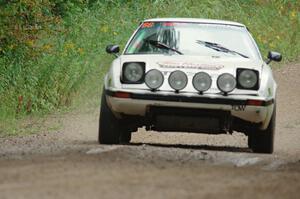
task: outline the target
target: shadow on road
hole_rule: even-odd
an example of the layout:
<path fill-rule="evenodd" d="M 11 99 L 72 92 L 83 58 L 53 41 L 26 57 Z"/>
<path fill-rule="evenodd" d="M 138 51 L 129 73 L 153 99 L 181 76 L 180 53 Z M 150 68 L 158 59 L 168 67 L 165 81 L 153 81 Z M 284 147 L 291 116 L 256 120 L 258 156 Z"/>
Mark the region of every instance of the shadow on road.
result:
<path fill-rule="evenodd" d="M 252 153 L 252 150 L 248 148 L 244 147 L 226 146 L 203 145 L 199 145 L 179 144 L 173 144 L 155 143 L 139 142 L 136 142 L 127 144 L 123 143 L 122 145 L 131 146 L 141 146 L 143 145 L 156 147 L 171 148 L 189 149 L 198 150 L 221 151 L 227 152 L 246 153 Z M 99 143 L 97 141 L 93 140 L 85 141 L 79 140 L 75 140 L 71 143 L 75 144 L 84 145 L 99 145 Z"/>
<path fill-rule="evenodd" d="M 221 146 L 205 145 L 195 145 L 177 144 L 172 144 L 154 143 L 131 143 L 127 145 L 134 145 L 136 146 L 145 145 L 157 147 L 173 148 L 190 149 L 197 150 L 201 150 L 220 151 L 233 152 L 242 153 L 240 152 L 247 153 L 252 153 L 251 149 L 244 147 L 225 146 Z"/>

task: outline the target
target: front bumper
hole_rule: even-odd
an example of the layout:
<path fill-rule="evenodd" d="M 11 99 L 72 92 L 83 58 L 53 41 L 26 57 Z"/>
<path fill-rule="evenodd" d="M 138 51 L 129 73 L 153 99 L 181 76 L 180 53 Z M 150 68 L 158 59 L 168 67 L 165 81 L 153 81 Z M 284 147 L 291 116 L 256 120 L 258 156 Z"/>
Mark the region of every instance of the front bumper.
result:
<path fill-rule="evenodd" d="M 185 93 L 163 92 L 140 91 L 126 90 L 119 91 L 105 90 L 109 106 L 114 113 L 119 114 L 145 116 L 150 107 L 176 107 L 181 108 L 204 109 L 228 111 L 235 117 L 253 123 L 262 123 L 262 129 L 266 128 L 270 120 L 273 109 L 274 99 L 266 99 L 258 96 L 242 95 L 231 95 L 225 96 L 218 94 L 201 95 L 192 93 Z"/>

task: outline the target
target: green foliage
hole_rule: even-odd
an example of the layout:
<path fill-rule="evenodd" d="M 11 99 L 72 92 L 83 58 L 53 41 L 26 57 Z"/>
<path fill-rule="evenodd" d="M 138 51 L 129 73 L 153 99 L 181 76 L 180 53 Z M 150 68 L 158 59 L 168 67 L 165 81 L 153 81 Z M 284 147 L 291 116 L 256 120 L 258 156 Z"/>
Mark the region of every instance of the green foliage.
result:
<path fill-rule="evenodd" d="M 14 1 L 0 0 L 0 130 L 7 122 L 31 113 L 49 112 L 75 104 L 86 102 L 98 103 L 103 74 L 107 71 L 112 57 L 105 54 L 104 48 L 107 44 L 114 43 L 123 45 L 141 21 L 147 18 L 164 17 L 187 17 L 220 19 L 237 21 L 245 24 L 250 30 L 258 43 L 263 55 L 266 55 L 268 50 L 274 50 L 282 53 L 286 62 L 299 58 L 300 50 L 299 34 L 300 30 L 300 3 L 296 0 L 234 0 L 230 1 L 216 0 L 80 0 L 18 0 Z"/>

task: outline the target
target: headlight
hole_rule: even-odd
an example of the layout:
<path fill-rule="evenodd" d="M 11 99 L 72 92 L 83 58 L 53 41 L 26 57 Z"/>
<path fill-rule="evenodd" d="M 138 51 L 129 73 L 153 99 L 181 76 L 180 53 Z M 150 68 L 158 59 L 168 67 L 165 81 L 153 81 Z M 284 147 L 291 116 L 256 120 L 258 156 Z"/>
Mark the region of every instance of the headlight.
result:
<path fill-rule="evenodd" d="M 246 69 L 238 69 L 237 72 L 237 77 L 238 83 L 237 87 L 243 89 L 252 89 L 257 90 L 258 88 L 258 71 Z"/>
<path fill-rule="evenodd" d="M 175 71 L 171 73 L 168 80 L 170 85 L 174 90 L 178 91 L 184 89 L 186 87 L 188 80 L 187 76 L 184 72 L 180 71 Z"/>
<path fill-rule="evenodd" d="M 212 81 L 210 76 L 206 73 L 204 72 L 200 72 L 198 73 L 193 77 L 193 81 L 192 82 L 194 87 L 197 91 L 202 92 L 207 91 L 211 86 Z"/>
<path fill-rule="evenodd" d="M 129 63 L 124 63 L 123 68 L 123 76 L 122 81 L 125 83 L 141 83 L 143 82 L 145 67 L 145 63 L 141 62 L 131 62 Z"/>
<path fill-rule="evenodd" d="M 221 75 L 220 75 L 217 80 L 217 85 L 220 90 L 225 93 L 228 93 L 235 89 L 236 85 L 236 80 L 234 76 L 230 74 L 226 73 L 225 73 Z"/>
<path fill-rule="evenodd" d="M 159 88 L 163 84 L 164 78 L 163 74 L 159 71 L 155 69 L 148 71 L 146 75 L 145 76 L 145 83 L 150 89 L 154 90 Z"/>

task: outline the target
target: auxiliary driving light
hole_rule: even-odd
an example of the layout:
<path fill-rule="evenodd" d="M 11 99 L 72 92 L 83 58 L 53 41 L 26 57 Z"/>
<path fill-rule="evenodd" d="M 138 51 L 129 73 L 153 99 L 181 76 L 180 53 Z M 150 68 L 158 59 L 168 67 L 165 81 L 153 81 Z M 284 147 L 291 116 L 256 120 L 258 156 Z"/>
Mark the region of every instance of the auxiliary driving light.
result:
<path fill-rule="evenodd" d="M 148 71 L 145 76 L 145 83 L 150 89 L 155 90 L 161 87 L 164 81 L 164 77 L 162 73 L 159 70 L 153 69 L 149 71 Z"/>
<path fill-rule="evenodd" d="M 198 72 L 200 73 L 195 74 L 192 81 L 194 87 L 197 91 L 202 92 L 207 91 L 211 86 L 212 82 L 211 78 L 207 73 L 203 72 Z"/>
<path fill-rule="evenodd" d="M 234 90 L 236 86 L 236 80 L 234 76 L 228 73 L 223 73 L 225 74 L 220 75 L 217 80 L 217 85 L 219 89 L 220 90 L 226 94 Z"/>
<path fill-rule="evenodd" d="M 188 81 L 188 77 L 187 76 L 184 72 L 178 70 L 173 72 L 172 72 L 169 77 L 168 82 L 169 80 L 169 84 L 171 87 L 172 88 L 177 91 L 184 89 L 186 86 Z"/>

